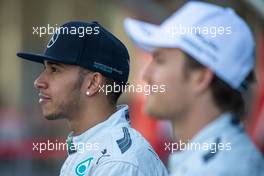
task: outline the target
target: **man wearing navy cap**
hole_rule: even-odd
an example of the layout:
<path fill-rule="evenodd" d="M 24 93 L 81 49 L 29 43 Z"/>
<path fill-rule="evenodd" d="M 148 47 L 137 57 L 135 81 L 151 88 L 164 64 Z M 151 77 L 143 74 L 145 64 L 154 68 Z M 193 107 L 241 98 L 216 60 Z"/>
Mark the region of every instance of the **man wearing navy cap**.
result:
<path fill-rule="evenodd" d="M 111 85 L 115 84 L 120 85 L 126 84 L 129 72 L 129 56 L 126 47 L 117 38 L 96 22 L 84 23 L 86 22 L 70 22 L 61 26 L 54 34 L 50 40 L 44 53 L 40 54 L 26 53 L 22 52 L 17 54 L 19 57 L 36 62 L 43 63 L 45 69 L 35 81 L 34 84 L 39 92 L 39 102 L 41 106 L 43 114 L 48 120 L 62 119 L 66 119 L 72 131 L 68 137 L 67 143 L 68 157 L 61 168 L 60 176 L 86 176 L 90 175 L 101 176 L 114 176 L 118 175 L 135 176 L 153 176 L 151 175 L 166 176 L 166 169 L 149 144 L 137 131 L 130 127 L 128 110 L 128 106 L 124 105 L 116 107 L 117 100 L 122 92 L 112 92 L 106 95 L 102 88 L 105 85 Z M 85 35 L 79 35 L 77 31 L 85 31 Z"/>
<path fill-rule="evenodd" d="M 249 85 L 253 80 L 255 49 L 255 43 L 251 32 L 247 24 L 230 8 L 223 8 L 212 4 L 192 1 L 189 2 L 159 25 L 152 24 L 133 19 L 125 19 L 125 28 L 128 34 L 138 47 L 142 48 L 151 53 L 153 58 L 144 73 L 143 79 L 150 85 L 166 85 L 166 91 L 162 93 L 152 93 L 147 97 L 145 109 L 149 115 L 171 120 L 175 143 L 168 143 L 163 147 L 172 152 L 169 161 L 169 170 L 171 176 L 264 176 L 264 161 L 260 153 L 245 132 L 240 122 L 244 109 L 244 102 L 243 98 Z"/>

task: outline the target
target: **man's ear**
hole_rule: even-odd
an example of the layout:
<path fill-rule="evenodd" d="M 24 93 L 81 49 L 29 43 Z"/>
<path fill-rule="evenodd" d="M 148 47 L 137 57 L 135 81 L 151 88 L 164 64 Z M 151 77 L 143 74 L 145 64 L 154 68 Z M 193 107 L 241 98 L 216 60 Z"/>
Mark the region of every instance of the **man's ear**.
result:
<path fill-rule="evenodd" d="M 104 77 L 98 72 L 93 72 L 86 76 L 84 83 L 85 89 L 86 94 L 90 96 L 91 96 L 97 93 L 103 85 L 104 81 Z M 90 93 L 87 93 L 88 92 Z"/>
<path fill-rule="evenodd" d="M 192 85 L 194 89 L 197 94 L 203 93 L 205 91 L 209 88 L 212 81 L 214 77 L 214 74 L 211 69 L 205 68 L 201 69 L 200 69 L 193 71 L 192 76 Z"/>

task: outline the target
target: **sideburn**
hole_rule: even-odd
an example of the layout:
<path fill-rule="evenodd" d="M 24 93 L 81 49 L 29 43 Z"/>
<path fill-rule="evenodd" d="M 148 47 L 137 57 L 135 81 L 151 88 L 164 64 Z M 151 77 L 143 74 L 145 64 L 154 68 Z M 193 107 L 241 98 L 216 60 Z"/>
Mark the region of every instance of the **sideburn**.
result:
<path fill-rule="evenodd" d="M 65 103 L 60 106 L 61 111 L 60 114 L 56 114 L 57 118 L 58 120 L 58 118 L 63 119 L 61 118 L 68 119 L 76 118 L 77 114 L 78 116 L 78 111 L 79 111 L 81 107 L 80 100 L 80 91 L 86 75 L 89 71 L 85 69 L 81 68 L 80 68 L 79 72 L 79 76 L 74 85 L 70 95 L 68 97 L 68 103 Z"/>

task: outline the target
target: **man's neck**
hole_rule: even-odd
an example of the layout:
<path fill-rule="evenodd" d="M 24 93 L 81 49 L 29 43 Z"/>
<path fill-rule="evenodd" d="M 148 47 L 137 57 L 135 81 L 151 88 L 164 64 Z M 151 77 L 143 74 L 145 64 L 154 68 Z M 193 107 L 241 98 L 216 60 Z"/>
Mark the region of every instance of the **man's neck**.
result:
<path fill-rule="evenodd" d="M 83 108 L 78 114 L 80 114 L 74 117 L 70 120 L 68 120 L 69 126 L 72 131 L 74 136 L 79 135 L 91 128 L 102 122 L 106 120 L 116 111 L 116 107 L 115 105 L 111 106 L 110 105 L 108 106 L 95 106 L 95 104 L 94 104 L 90 106 L 87 106 L 87 108 Z"/>
<path fill-rule="evenodd" d="M 215 120 L 216 118 L 220 116 L 221 112 L 217 109 L 213 107 L 209 107 L 203 106 L 205 107 L 198 106 L 196 108 L 192 108 L 189 112 L 184 115 L 184 117 L 181 117 L 181 121 L 176 119 L 180 118 L 179 117 L 175 117 L 176 120 L 172 120 L 173 129 L 173 133 L 175 141 L 178 142 L 180 141 L 184 143 L 188 143 L 197 133 L 205 127 L 211 122 Z"/>

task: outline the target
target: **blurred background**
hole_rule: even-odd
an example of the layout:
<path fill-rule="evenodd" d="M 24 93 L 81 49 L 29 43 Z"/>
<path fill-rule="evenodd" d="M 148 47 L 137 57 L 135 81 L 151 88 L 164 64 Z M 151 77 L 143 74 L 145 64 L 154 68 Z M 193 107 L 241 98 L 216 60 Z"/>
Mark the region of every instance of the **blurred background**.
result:
<path fill-rule="evenodd" d="M 70 20 L 98 21 L 112 32 L 122 41 L 127 45 L 131 58 L 131 70 L 129 82 L 133 84 L 144 84 L 141 80 L 141 73 L 145 66 L 151 58 L 149 55 L 138 49 L 133 45 L 124 32 L 123 23 L 124 18 L 128 17 L 132 17 L 153 23 L 158 24 L 182 5 L 187 0 L 0 0 L 0 176 L 7 176 L 25 175 L 29 176 L 34 175 L 42 176 L 59 175 L 60 168 L 67 155 L 66 151 L 46 151 L 42 153 L 33 150 L 33 143 L 39 142 L 56 141 L 60 141 L 64 142 L 69 132 L 66 121 L 48 121 L 43 118 L 38 103 L 37 91 L 33 88 L 33 82 L 42 70 L 42 66 L 34 63 L 22 60 L 16 57 L 16 52 L 21 51 L 42 52 L 51 36 L 46 34 L 41 37 L 37 35 L 33 35 L 33 27 L 48 26 L 58 26 Z M 264 152 L 264 48 L 264 0 L 215 0 L 210 2 L 224 6 L 229 6 L 234 8 L 240 16 L 246 20 L 253 30 L 257 46 L 257 58 L 256 71 L 258 83 L 253 87 L 254 91 L 251 97 L 247 97 L 252 103 L 245 119 L 246 129 L 259 148 Z M 122 95 L 118 103 L 126 103 L 130 105 L 130 110 L 132 122 L 132 126 L 136 128 L 147 138 L 166 165 L 168 154 L 164 149 L 165 148 L 164 141 L 170 141 L 170 127 L 168 122 L 160 122 L 147 117 L 142 111 L 142 107 L 144 103 L 144 94 L 129 93 Z"/>

